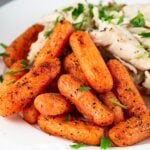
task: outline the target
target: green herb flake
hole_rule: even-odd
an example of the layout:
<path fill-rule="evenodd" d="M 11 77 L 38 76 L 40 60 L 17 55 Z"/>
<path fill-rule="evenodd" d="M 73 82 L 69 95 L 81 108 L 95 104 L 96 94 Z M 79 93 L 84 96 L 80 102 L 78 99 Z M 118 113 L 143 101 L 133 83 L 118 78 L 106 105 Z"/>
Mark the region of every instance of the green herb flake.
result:
<path fill-rule="evenodd" d="M 0 81 L 2 84 L 3 80 L 3 75 L 0 75 Z"/>
<path fill-rule="evenodd" d="M 89 15 L 92 19 L 93 15 L 93 6 L 94 8 L 93 4 L 88 4 L 88 7 Z"/>
<path fill-rule="evenodd" d="M 74 8 L 70 6 L 71 7 L 67 7 L 62 10 L 62 11 L 67 12 L 72 10 Z"/>
<path fill-rule="evenodd" d="M 78 89 L 81 91 L 87 91 L 91 90 L 91 88 L 87 86 L 82 86 Z"/>
<path fill-rule="evenodd" d="M 117 100 L 115 99 L 111 99 L 111 101 L 113 104 L 118 106 L 124 109 L 128 109 L 126 108 L 128 107 L 122 104 Z"/>
<path fill-rule="evenodd" d="M 150 38 L 150 32 L 142 32 L 144 33 L 140 33 L 139 36 L 141 36 L 143 38 Z"/>
<path fill-rule="evenodd" d="M 132 89 L 131 88 L 127 88 L 126 91 L 131 92 L 132 92 Z"/>
<path fill-rule="evenodd" d="M 9 71 L 4 74 L 10 75 L 13 75 L 24 71 L 27 69 L 20 69 L 22 70 L 14 71 Z"/>
<path fill-rule="evenodd" d="M 44 35 L 47 39 L 48 38 L 52 32 L 52 30 L 47 30 Z"/>
<path fill-rule="evenodd" d="M 12 78 L 11 80 L 8 81 L 6 85 L 9 85 L 15 82 Z"/>
<path fill-rule="evenodd" d="M 130 24 L 131 23 L 133 27 L 144 27 L 145 25 L 145 21 L 144 16 L 139 10 L 137 15 L 138 16 L 136 16 L 130 20 Z"/>
<path fill-rule="evenodd" d="M 88 145 L 81 143 L 76 143 L 69 146 L 74 149 L 78 149 L 82 147 L 86 147 Z"/>
<path fill-rule="evenodd" d="M 118 21 L 117 24 L 118 25 L 122 24 L 124 20 L 124 15 L 120 16 Z"/>
<path fill-rule="evenodd" d="M 83 4 L 79 3 L 77 7 L 78 8 L 75 8 L 72 12 L 72 17 L 75 21 L 80 15 L 81 14 L 82 14 L 84 10 L 84 8 Z"/>
<path fill-rule="evenodd" d="M 149 58 L 150 56 L 150 52 L 145 51 L 144 53 L 137 54 L 137 56 L 135 58 L 139 59 L 144 58 Z"/>
<path fill-rule="evenodd" d="M 136 46 L 138 47 L 136 48 L 143 49 L 145 48 L 145 46 L 140 44 Z"/>
<path fill-rule="evenodd" d="M 71 121 L 71 114 L 69 114 L 61 121 L 63 122 L 67 122 Z"/>
<path fill-rule="evenodd" d="M 6 53 L 0 53 L 0 57 L 4 57 L 5 56 L 6 57 L 10 55 Z"/>
<path fill-rule="evenodd" d="M 110 23 L 111 23 L 112 19 L 114 18 L 113 15 L 108 15 L 106 12 L 106 11 L 105 7 L 101 7 L 99 10 L 99 19 L 104 20 L 102 21 L 106 21 Z"/>
<path fill-rule="evenodd" d="M 56 26 L 59 21 L 59 15 L 54 22 L 54 28 Z"/>
<path fill-rule="evenodd" d="M 111 142 L 109 138 L 103 137 L 102 136 L 100 144 L 101 150 L 106 150 L 111 146 Z"/>
<path fill-rule="evenodd" d="M 6 49 L 8 46 L 3 43 L 0 43 L 0 46 L 4 49 Z"/>
<path fill-rule="evenodd" d="M 22 59 L 21 64 L 26 70 L 28 70 L 32 67 L 28 64 L 28 61 L 27 60 L 23 60 Z"/>

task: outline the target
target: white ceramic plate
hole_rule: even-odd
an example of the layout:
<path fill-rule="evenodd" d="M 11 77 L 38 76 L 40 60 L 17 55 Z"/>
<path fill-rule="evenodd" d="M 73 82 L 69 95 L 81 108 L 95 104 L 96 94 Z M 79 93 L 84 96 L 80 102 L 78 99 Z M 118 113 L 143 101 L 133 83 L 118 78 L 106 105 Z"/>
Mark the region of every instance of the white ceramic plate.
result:
<path fill-rule="evenodd" d="M 76 0 L 15 0 L 2 7 L 0 7 L 0 42 L 3 42 L 8 44 L 18 35 L 28 27 L 32 24 L 36 22 L 38 19 L 47 14 L 51 12 L 55 9 L 63 7 L 76 2 Z M 3 150 L 59 150 L 68 150 L 72 149 L 68 146 L 72 143 L 70 141 L 48 135 L 23 121 L 20 117 L 16 116 L 18 117 L 8 118 L 4 118 L 0 117 L 0 149 Z M 118 150 L 127 150 L 125 149 L 132 150 L 146 150 L 150 149 L 150 139 L 148 139 L 148 140 L 134 146 L 126 148 L 113 148 L 111 149 Z M 115 0 L 118 2 L 122 2 L 130 4 L 134 3 L 143 3 L 150 2 L 150 0 L 141 0 L 143 1 L 137 0 L 132 1 L 130 0 Z M 85 147 L 87 148 L 82 148 L 82 150 L 97 150 L 100 148 L 92 147 Z M 3 65 L 4 64 L 0 63 L 0 75 L 3 71 Z M 89 0 L 89 2 L 97 2 L 97 0 Z"/>

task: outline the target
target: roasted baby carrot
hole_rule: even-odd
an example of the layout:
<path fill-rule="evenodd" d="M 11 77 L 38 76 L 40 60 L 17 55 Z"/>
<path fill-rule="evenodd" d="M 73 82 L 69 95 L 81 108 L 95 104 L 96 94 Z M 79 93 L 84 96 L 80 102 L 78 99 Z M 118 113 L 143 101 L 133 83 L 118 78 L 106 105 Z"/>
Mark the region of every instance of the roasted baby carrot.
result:
<path fill-rule="evenodd" d="M 70 53 L 72 54 L 67 55 L 64 60 L 63 65 L 66 72 L 73 75 L 74 76 L 80 79 L 82 81 L 86 83 L 84 84 L 88 84 L 87 81 L 87 80 L 81 68 L 78 60 L 74 54 L 75 53 Z"/>
<path fill-rule="evenodd" d="M 148 111 L 145 104 L 144 103 L 143 99 L 133 82 L 127 70 L 119 61 L 114 59 L 115 60 L 110 60 L 107 65 L 111 73 L 114 80 L 114 90 L 116 94 L 116 95 L 123 105 L 127 106 L 127 109 L 126 109 L 130 117 L 131 116 L 138 116 Z"/>
<path fill-rule="evenodd" d="M 87 90 L 82 90 L 83 86 L 82 82 L 78 79 L 70 75 L 63 75 L 59 78 L 58 83 L 58 87 L 60 91 L 60 93 L 70 100 L 76 107 L 79 112 L 86 118 L 90 121 L 98 125 L 103 126 L 107 126 L 113 123 L 114 118 L 114 114 L 107 109 L 99 100 L 99 99 L 88 90 L 89 88 L 89 86 Z"/>
<path fill-rule="evenodd" d="M 65 97 L 58 93 L 44 93 L 46 94 L 42 94 L 38 96 L 37 96 L 34 102 L 34 105 L 35 107 L 42 115 L 47 116 L 53 116 L 60 115 L 62 114 L 71 112 L 73 110 L 73 106 L 71 105 L 70 101 L 65 98 Z"/>
<path fill-rule="evenodd" d="M 23 110 L 23 119 L 27 122 L 31 124 L 33 124 L 37 123 L 38 118 L 39 114 L 39 113 L 36 109 L 32 103 L 31 105 L 27 105 Z"/>
<path fill-rule="evenodd" d="M 150 138 L 150 114 L 144 114 L 144 115 L 137 117 L 133 117 L 128 120 L 124 122 L 122 122 L 113 127 L 109 132 L 109 136 L 113 143 L 118 146 L 127 146 L 135 144 L 148 138 Z"/>
<path fill-rule="evenodd" d="M 3 85 L 9 85 L 14 83 L 29 71 L 27 68 L 24 68 L 26 67 L 22 65 L 22 62 L 28 62 L 24 60 L 19 60 L 17 61 L 16 61 L 4 75 Z"/>
<path fill-rule="evenodd" d="M 31 70 L 16 82 L 8 87 L 9 88 L 2 88 L 0 92 L 0 115 L 3 116 L 7 116 L 11 115 L 20 111 L 30 102 L 46 88 L 52 81 L 60 71 L 60 62 L 59 60 L 55 58 L 48 61 L 43 62 L 43 63 L 33 67 Z"/>
<path fill-rule="evenodd" d="M 9 67 L 18 60 L 22 59 L 26 59 L 27 56 L 31 45 L 35 40 L 36 42 L 39 32 L 41 32 L 43 30 L 43 26 L 38 24 L 36 24 L 34 25 L 29 28 L 23 33 L 12 42 L 8 47 L 7 49 L 6 47 L 6 52 L 7 56 L 4 56 L 4 60 L 5 64 Z"/>
<path fill-rule="evenodd" d="M 96 90 L 101 93 L 107 92 L 111 90 L 113 86 L 113 83 L 111 75 L 101 55 L 99 51 L 90 37 L 88 33 L 80 31 L 77 31 L 72 34 L 70 38 L 70 44 L 74 53 L 78 60 L 82 70 L 84 73 L 90 85 Z"/>
<path fill-rule="evenodd" d="M 70 22 L 69 22 L 65 20 L 57 24 L 55 28 L 53 30 L 51 34 L 47 40 L 45 44 L 41 50 L 40 51 L 35 60 L 35 64 L 37 64 L 48 58 L 48 59 L 52 58 L 59 57 L 64 49 L 65 46 L 68 42 L 68 40 L 70 36 L 73 31 L 73 27 Z"/>
<path fill-rule="evenodd" d="M 114 112 L 114 124 L 116 124 L 122 121 L 124 121 L 125 117 L 124 119 L 124 113 L 122 107 L 121 107 L 115 104 L 118 102 L 120 103 L 116 96 L 115 96 L 113 92 L 109 91 L 111 92 L 108 92 L 104 94 L 101 95 L 102 98 L 104 103 L 108 108 Z"/>
<path fill-rule="evenodd" d="M 97 126 L 77 120 L 63 121 L 68 116 L 64 115 L 63 116 L 49 117 L 45 118 L 42 116 L 41 115 L 38 119 L 38 124 L 42 130 L 50 134 L 50 135 L 54 135 L 66 138 L 67 139 L 72 140 L 76 142 L 83 143 L 90 145 L 99 145 L 101 137 L 105 134 L 104 133 L 103 129 Z"/>

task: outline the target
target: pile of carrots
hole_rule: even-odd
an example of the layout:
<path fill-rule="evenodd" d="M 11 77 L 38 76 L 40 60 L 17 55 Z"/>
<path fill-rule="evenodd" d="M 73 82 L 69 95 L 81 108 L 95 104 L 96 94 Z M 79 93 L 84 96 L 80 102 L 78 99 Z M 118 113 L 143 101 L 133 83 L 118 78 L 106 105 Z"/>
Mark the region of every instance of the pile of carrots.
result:
<path fill-rule="evenodd" d="M 93 42 L 88 33 L 81 31 L 74 31 L 72 24 L 65 20 L 58 23 L 53 30 L 42 49 L 40 50 L 35 59 L 33 65 L 30 69 L 24 64 L 31 45 L 37 38 L 39 32 L 43 30 L 43 25 L 35 25 L 29 28 L 12 43 L 6 50 L 8 56 L 4 56 L 4 61 L 10 72 L 16 72 L 14 73 L 5 73 L 3 82 L 0 86 L 0 115 L 6 117 L 23 111 L 23 119 L 32 124 L 37 123 L 42 130 L 52 135 L 60 136 L 80 143 L 84 143 L 90 145 L 99 145 L 102 137 L 106 128 L 106 134 L 116 146 L 125 146 L 132 145 L 150 137 L 150 113 L 144 102 L 142 97 L 133 82 L 126 68 L 116 59 L 112 59 L 107 62 L 105 62 L 99 50 Z M 64 54 L 64 50 L 68 43 L 71 49 L 68 54 Z"/>

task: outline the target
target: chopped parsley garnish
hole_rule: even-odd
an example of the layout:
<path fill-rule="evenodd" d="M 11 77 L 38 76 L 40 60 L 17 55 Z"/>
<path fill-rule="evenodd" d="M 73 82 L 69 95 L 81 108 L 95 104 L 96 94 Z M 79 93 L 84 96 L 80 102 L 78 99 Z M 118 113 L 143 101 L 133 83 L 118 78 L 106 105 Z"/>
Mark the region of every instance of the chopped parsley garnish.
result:
<path fill-rule="evenodd" d="M 14 71 L 8 71 L 4 74 L 12 75 L 25 71 L 27 69 L 20 69 L 22 70 Z"/>
<path fill-rule="evenodd" d="M 145 25 L 145 21 L 144 16 L 139 10 L 137 15 L 138 16 L 136 16 L 130 20 L 130 24 L 131 23 L 133 27 L 144 27 Z"/>
<path fill-rule="evenodd" d="M 63 119 L 62 122 L 67 122 L 71 121 L 71 114 L 69 114 L 66 116 L 67 117 Z"/>
<path fill-rule="evenodd" d="M 24 60 L 23 61 L 22 59 L 21 64 L 24 68 L 24 69 L 28 70 L 32 67 L 28 64 L 28 61 Z"/>
<path fill-rule="evenodd" d="M 93 16 L 93 7 L 95 7 L 91 4 L 88 4 L 89 14 L 92 19 Z"/>
<path fill-rule="evenodd" d="M 44 35 L 47 39 L 50 35 L 52 31 L 53 30 L 47 30 Z"/>
<path fill-rule="evenodd" d="M 150 38 L 150 32 L 142 32 L 144 33 L 140 33 L 139 36 L 141 36 L 143 38 Z"/>
<path fill-rule="evenodd" d="M 0 43 L 0 46 L 4 49 L 6 49 L 8 46 L 3 43 Z"/>
<path fill-rule="evenodd" d="M 105 10 L 110 11 L 117 11 L 118 12 L 122 10 L 122 8 L 126 5 L 124 4 L 119 4 L 115 2 L 110 2 L 107 6 L 103 6 L 105 7 Z"/>
<path fill-rule="evenodd" d="M 102 137 L 101 140 L 100 144 L 101 150 L 106 150 L 111 146 L 111 142 L 109 138 L 105 137 Z"/>
<path fill-rule="evenodd" d="M 54 28 L 56 26 L 59 21 L 59 15 L 54 22 Z"/>
<path fill-rule="evenodd" d="M 78 89 L 81 91 L 87 91 L 91 90 L 91 88 L 87 86 L 82 86 Z"/>
<path fill-rule="evenodd" d="M 99 10 L 99 19 L 104 20 L 102 21 L 106 21 L 110 23 L 113 18 L 113 15 L 108 15 L 106 12 L 106 11 L 105 7 L 101 7 Z"/>
<path fill-rule="evenodd" d="M 116 105 L 124 109 L 128 109 L 126 108 L 128 107 L 122 104 L 117 100 L 115 99 L 111 99 L 111 102 Z"/>
<path fill-rule="evenodd" d="M 80 143 L 76 143 L 69 146 L 74 149 L 79 149 L 79 148 L 87 146 L 86 144 Z"/>
<path fill-rule="evenodd" d="M 0 57 L 9 56 L 9 54 L 8 54 L 4 52 L 5 53 L 0 53 Z"/>
<path fill-rule="evenodd" d="M 0 75 L 0 81 L 2 84 L 3 80 L 3 75 Z"/>
<path fill-rule="evenodd" d="M 118 21 L 117 24 L 119 25 L 123 23 L 124 19 L 124 15 L 120 16 Z"/>
<path fill-rule="evenodd" d="M 84 8 L 83 4 L 79 3 L 78 4 L 77 8 L 75 8 L 72 12 L 72 17 L 75 21 L 80 15 L 81 14 L 82 14 L 84 10 Z"/>
<path fill-rule="evenodd" d="M 136 48 L 142 49 L 146 49 L 147 47 L 141 44 L 140 44 L 136 46 L 138 47 Z"/>
<path fill-rule="evenodd" d="M 12 78 L 11 81 L 10 79 L 6 85 L 9 85 L 15 82 Z"/>
<path fill-rule="evenodd" d="M 149 58 L 150 56 L 150 52 L 145 51 L 144 53 L 141 53 L 136 56 L 137 59 L 144 58 Z"/>
<path fill-rule="evenodd" d="M 67 12 L 72 10 L 74 8 L 70 6 L 71 7 L 67 7 L 62 10 L 62 11 Z"/>

